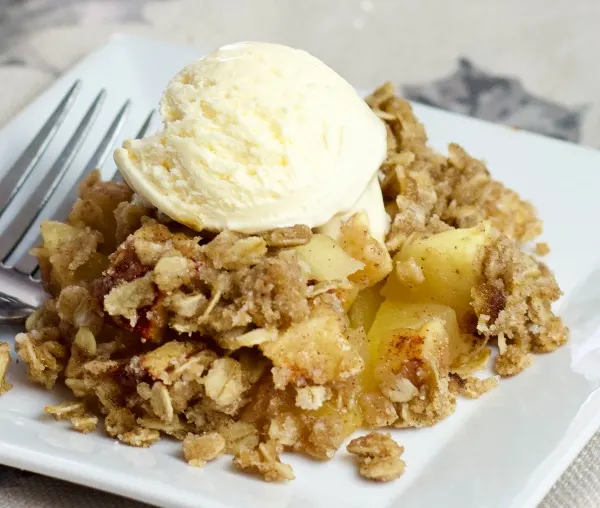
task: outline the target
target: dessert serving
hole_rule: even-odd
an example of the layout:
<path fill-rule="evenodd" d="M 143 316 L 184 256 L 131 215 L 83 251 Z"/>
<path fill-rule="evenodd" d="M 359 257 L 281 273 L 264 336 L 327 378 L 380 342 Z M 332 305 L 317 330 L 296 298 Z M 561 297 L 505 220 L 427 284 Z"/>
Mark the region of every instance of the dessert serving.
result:
<path fill-rule="evenodd" d="M 169 84 L 161 100 L 162 130 L 146 138 L 127 141 L 115 153 L 115 160 L 127 184 L 101 181 L 96 171 L 84 182 L 67 221 L 42 223 L 42 245 L 34 249 L 49 298 L 29 319 L 14 341 L 31 381 L 50 389 L 59 382 L 71 389 L 74 399 L 44 410 L 82 433 L 102 427 L 109 436 L 132 446 L 150 446 L 165 435 L 181 440 L 186 461 L 199 468 L 222 454 L 232 454 L 235 466 L 271 481 L 294 479 L 293 469 L 279 458 L 283 451 L 295 452 L 328 461 L 355 430 L 368 429 L 370 433 L 350 441 L 346 450 L 357 457 L 360 475 L 375 481 L 391 481 L 404 473 L 403 449 L 385 429 L 432 426 L 453 414 L 459 397 L 476 398 L 497 386 L 499 378 L 520 373 L 532 363 L 534 353 L 551 352 L 567 341 L 568 332 L 551 307 L 561 294 L 551 271 L 522 246 L 538 237 L 542 228 L 533 206 L 492 178 L 484 164 L 452 144 L 446 157 L 429 147 L 424 129 L 407 103 L 386 83 L 363 101 L 349 84 L 322 62 L 302 51 L 264 42 L 229 45 L 184 68 Z M 475 375 L 491 366 L 494 375 Z"/>

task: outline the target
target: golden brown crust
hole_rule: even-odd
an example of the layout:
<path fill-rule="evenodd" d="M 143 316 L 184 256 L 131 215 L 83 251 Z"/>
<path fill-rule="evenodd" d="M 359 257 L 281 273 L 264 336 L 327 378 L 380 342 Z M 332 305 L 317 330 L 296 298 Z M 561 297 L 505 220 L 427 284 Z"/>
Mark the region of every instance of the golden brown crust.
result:
<path fill-rule="evenodd" d="M 480 397 L 498 386 L 498 376 L 494 376 L 482 379 L 472 376 L 465 376 L 465 377 L 455 374 L 451 374 L 450 384 L 449 388 L 453 393 L 461 395 L 471 399 L 476 399 Z"/>
<path fill-rule="evenodd" d="M 550 249 L 549 245 L 545 242 L 537 242 L 535 246 L 535 253 L 539 256 L 545 256 L 549 254 L 550 253 Z"/>
<path fill-rule="evenodd" d="M 391 437 L 389 433 L 384 434 L 373 432 L 365 436 L 354 439 L 347 445 L 347 451 L 357 456 L 359 463 L 359 471 L 362 476 L 368 479 L 379 482 L 388 482 L 400 477 L 403 473 L 405 469 L 405 463 L 401 458 L 404 448 L 396 443 Z"/>
<path fill-rule="evenodd" d="M 260 443 L 256 449 L 243 449 L 234 457 L 233 462 L 235 466 L 244 471 L 262 475 L 265 480 L 269 482 L 286 481 L 293 480 L 295 477 L 292 468 L 287 464 L 282 463 L 279 457 L 280 449 L 274 442 Z"/>
<path fill-rule="evenodd" d="M 220 434 L 216 432 L 210 432 L 202 435 L 188 434 L 183 441 L 183 450 L 186 461 L 191 465 L 197 467 L 203 467 L 207 462 L 215 459 L 225 451 L 226 442 L 224 437 Z"/>
<path fill-rule="evenodd" d="M 67 402 L 56 405 L 44 407 L 44 412 L 52 417 L 56 420 L 70 420 L 73 429 L 85 434 L 95 430 L 98 422 L 98 418 L 88 412 L 84 402 Z"/>
<path fill-rule="evenodd" d="M 288 248 L 306 244 L 312 239 L 312 230 L 306 225 L 296 225 L 294 226 L 281 228 L 277 228 L 262 234 L 267 246 L 272 247 Z"/>
<path fill-rule="evenodd" d="M 532 360 L 530 353 L 551 352 L 568 340 L 568 331 L 561 319 L 553 314 L 551 306 L 560 296 L 561 292 L 552 274 L 547 267 L 524 252 L 505 235 L 500 234 L 486 248 L 482 258 L 483 267 L 481 281 L 473 290 L 473 306 L 478 317 L 478 331 L 487 338 L 497 337 L 501 352 L 494 364 L 496 372 L 503 376 L 514 375 L 530 365 Z"/>

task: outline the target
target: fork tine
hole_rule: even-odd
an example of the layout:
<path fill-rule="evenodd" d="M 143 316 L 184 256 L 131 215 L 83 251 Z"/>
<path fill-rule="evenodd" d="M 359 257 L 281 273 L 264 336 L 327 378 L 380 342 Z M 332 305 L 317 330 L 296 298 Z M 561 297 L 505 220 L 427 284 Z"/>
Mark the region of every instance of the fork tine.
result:
<path fill-rule="evenodd" d="M 144 137 L 150 126 L 154 117 L 156 111 L 152 110 L 145 120 L 135 137 L 137 139 Z M 116 183 L 123 183 L 123 179 L 119 171 L 116 169 L 111 180 Z"/>
<path fill-rule="evenodd" d="M 19 211 L 0 236 L 0 261 L 4 261 L 19 243 L 31 224 L 37 217 L 60 182 L 78 153 L 94 122 L 99 112 L 106 95 L 103 89 L 97 96 L 82 120 L 53 165 L 37 186 L 35 190 L 28 198 L 27 206 Z"/>
<path fill-rule="evenodd" d="M 120 109 L 110 126 L 106 134 L 101 141 L 98 147 L 88 162 L 79 180 L 78 179 L 77 185 L 93 170 L 102 166 L 112 149 L 115 141 L 121 129 L 124 124 L 131 107 L 131 102 L 128 98 Z"/>
<path fill-rule="evenodd" d="M 62 123 L 74 101 L 78 93 L 81 86 L 81 81 L 77 80 L 72 86 L 45 123 L 21 155 L 0 181 L 0 215 L 4 212 L 16 194 L 24 183 L 52 140 L 56 132 Z"/>
<path fill-rule="evenodd" d="M 115 140 L 124 124 L 131 107 L 131 101 L 127 100 L 120 109 L 100 143 L 98 147 L 86 165 L 86 167 L 53 214 L 53 218 L 57 220 L 62 220 L 68 215 L 69 211 L 77 197 L 78 188 L 82 181 L 88 176 L 89 172 L 98 167 L 103 165 L 114 144 Z M 37 266 L 37 260 L 28 253 L 25 253 L 13 267 L 15 270 L 28 275 L 33 273 Z M 42 243 L 41 237 L 38 235 L 32 245 L 38 245 Z"/>
<path fill-rule="evenodd" d="M 152 110 L 149 114 L 136 135 L 136 139 L 140 139 L 140 138 L 144 137 L 150 126 L 156 112 L 155 110 Z"/>

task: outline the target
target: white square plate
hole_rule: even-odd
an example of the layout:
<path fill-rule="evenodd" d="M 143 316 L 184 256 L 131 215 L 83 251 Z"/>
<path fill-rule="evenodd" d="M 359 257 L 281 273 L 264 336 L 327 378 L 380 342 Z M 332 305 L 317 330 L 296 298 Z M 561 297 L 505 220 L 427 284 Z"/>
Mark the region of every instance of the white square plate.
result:
<path fill-rule="evenodd" d="M 518 508 L 535 506 L 600 424 L 600 396 L 597 390 L 600 379 L 600 270 L 600 237 L 596 232 L 596 218 L 600 216 L 600 152 L 417 105 L 416 112 L 426 125 L 432 144 L 443 151 L 450 141 L 458 141 L 474 155 L 485 159 L 495 176 L 534 202 L 545 222 L 545 238 L 553 249 L 547 261 L 556 273 L 565 294 L 558 309 L 573 331 L 571 343 L 554 354 L 538 357 L 533 367 L 515 378 L 502 381 L 500 387 L 478 401 L 460 400 L 457 413 L 432 429 L 393 431 L 394 436 L 406 449 L 407 471 L 401 480 L 380 486 L 361 480 L 352 461 L 342 449 L 333 461 L 320 463 L 294 456 L 284 457 L 294 468 L 298 480 L 286 485 L 267 484 L 234 471 L 227 456 L 201 470 L 188 467 L 182 459 L 179 444 L 165 439 L 148 450 L 126 447 L 99 433 L 84 436 L 42 415 L 42 407 L 65 397 L 65 393 L 49 393 L 26 382 L 22 366 L 11 365 L 9 377 L 15 388 L 0 398 L 0 462 L 5 464 L 80 483 L 158 505 L 212 508 L 285 508 L 375 507 Z M 127 37 L 117 37 L 68 72 L 0 132 L 0 168 L 8 168 L 77 77 L 83 81 L 82 90 L 68 118 L 33 177 L 34 181 L 55 157 L 95 94 L 103 87 L 109 92 L 103 111 L 74 166 L 81 169 L 120 105 L 129 97 L 134 105 L 121 137 L 132 137 L 156 102 L 168 79 L 188 62 L 206 51 Z M 11 340 L 17 330 L 0 327 L 0 340 Z M 110 160 L 102 170 L 108 176 L 114 167 Z M 51 201 L 47 213 L 60 201 L 60 193 Z M 74 170 L 67 181 L 77 177 Z"/>

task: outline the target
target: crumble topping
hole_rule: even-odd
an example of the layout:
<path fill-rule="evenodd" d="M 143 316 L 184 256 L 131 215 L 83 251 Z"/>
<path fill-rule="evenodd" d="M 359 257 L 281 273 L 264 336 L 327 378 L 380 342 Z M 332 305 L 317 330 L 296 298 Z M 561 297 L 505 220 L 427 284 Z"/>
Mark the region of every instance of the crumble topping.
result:
<path fill-rule="evenodd" d="M 269 482 L 288 481 L 295 478 L 292 468 L 287 464 L 282 463 L 279 458 L 280 448 L 276 443 L 270 441 L 265 443 L 260 443 L 256 449 L 243 449 L 233 458 L 233 463 L 241 470 L 262 475 L 265 480 Z"/>
<path fill-rule="evenodd" d="M 502 377 L 516 375 L 531 364 L 534 353 L 551 352 L 566 342 L 569 333 L 550 307 L 562 294 L 549 268 L 521 250 L 520 243 L 534 239 L 542 229 L 533 206 L 492 178 L 484 164 L 452 144 L 447 158 L 428 147 L 425 132 L 408 103 L 395 95 L 387 83 L 366 100 L 387 127 L 388 151 L 379 176 L 392 226 L 384 247 L 371 236 L 365 216 L 358 213 L 341 224 L 339 242 L 299 225 L 248 235 L 227 231 L 198 233 L 178 224 L 138 199 L 126 185 L 101 181 L 96 170 L 81 184 L 80 195 L 66 223 L 47 221 L 41 227 L 43 243 L 32 251 L 39 261 L 44 285 L 51 297 L 27 319 L 25 332 L 15 336 L 16 351 L 27 367 L 28 379 L 49 388 L 62 381 L 79 401 L 45 408 L 54 418 L 68 420 L 76 431 L 88 432 L 97 427 L 99 413 L 104 416 L 104 432 L 131 446 L 150 446 L 164 434 L 181 440 L 186 461 L 198 467 L 226 452 L 234 456 L 234 466 L 272 481 L 293 480 L 293 469 L 279 459 L 284 451 L 299 452 L 319 460 L 329 460 L 351 433 L 363 425 L 371 429 L 432 426 L 455 412 L 457 394 L 475 399 L 498 385 L 498 376 L 482 379 L 470 375 L 487 365 L 493 345 L 499 347 L 493 370 Z M 379 288 L 389 276 L 409 288 L 435 283 L 415 258 L 392 261 L 405 245 L 444 232 L 478 225 L 485 220 L 491 222 L 493 234 L 476 253 L 473 271 L 478 275 L 470 296 L 470 313 L 454 330 L 434 315 L 416 327 L 395 329 L 393 355 L 379 357 L 366 338 L 380 303 Z M 360 475 L 376 481 L 389 481 L 403 474 L 402 448 L 387 434 L 373 433 L 351 441 L 347 450 L 358 456 Z M 366 292 L 372 292 L 372 318 L 354 324 L 350 306 Z M 8 344 L 0 346 L 0 394 L 10 388 L 4 379 L 10 358 Z M 451 362 L 452 341 L 458 341 L 463 349 Z M 538 256 L 548 250 L 538 243 Z"/>
<path fill-rule="evenodd" d="M 545 256 L 549 254 L 550 253 L 550 249 L 549 245 L 545 242 L 539 242 L 535 244 L 535 253 L 539 256 Z"/>
<path fill-rule="evenodd" d="M 497 387 L 499 383 L 499 376 L 494 376 L 483 379 L 478 378 L 474 376 L 469 376 L 463 377 L 456 374 L 451 374 L 450 386 L 449 387 L 452 392 L 466 397 L 472 399 L 476 399 L 480 397 L 484 394 Z"/>
<path fill-rule="evenodd" d="M 72 428 L 80 432 L 85 434 L 95 430 L 98 422 L 98 418 L 88 412 L 84 402 L 66 402 L 52 406 L 46 406 L 44 409 L 45 413 L 51 416 L 57 421 L 64 420 L 70 421 Z"/>
<path fill-rule="evenodd" d="M 389 433 L 384 434 L 373 432 L 365 436 L 354 439 L 348 444 L 347 449 L 348 452 L 357 456 L 359 465 L 359 471 L 362 476 L 368 479 L 379 482 L 388 482 L 400 477 L 404 473 L 405 467 L 405 462 L 400 458 L 405 449 L 396 443 L 391 437 Z"/>
<path fill-rule="evenodd" d="M 216 432 L 211 432 L 201 435 L 188 434 L 183 441 L 183 449 L 185 458 L 190 466 L 203 467 L 207 462 L 215 459 L 225 452 L 226 443 L 225 438 L 220 434 Z"/>
<path fill-rule="evenodd" d="M 481 281 L 473 290 L 473 307 L 478 317 L 477 330 L 486 337 L 497 337 L 502 344 L 499 356 L 495 359 L 494 367 L 497 373 L 504 376 L 514 375 L 529 366 L 533 359 L 529 353 L 552 352 L 568 340 L 568 332 L 561 319 L 553 314 L 551 304 L 560 297 L 561 292 L 550 270 L 544 265 L 519 249 L 517 245 L 504 235 L 500 234 L 483 252 L 483 267 Z"/>

